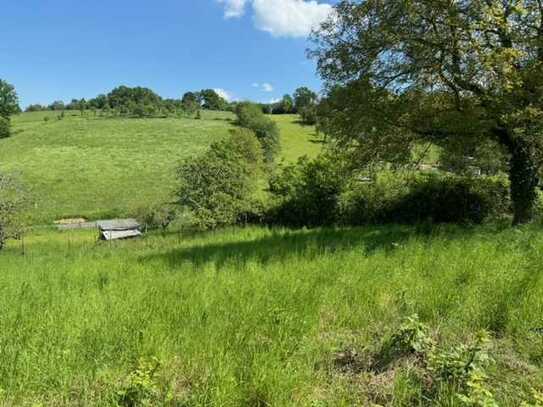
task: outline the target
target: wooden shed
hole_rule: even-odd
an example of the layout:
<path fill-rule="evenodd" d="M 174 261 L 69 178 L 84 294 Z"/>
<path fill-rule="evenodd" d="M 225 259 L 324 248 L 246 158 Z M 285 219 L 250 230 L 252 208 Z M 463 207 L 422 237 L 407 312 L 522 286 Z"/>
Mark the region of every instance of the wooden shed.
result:
<path fill-rule="evenodd" d="M 139 237 L 143 234 L 140 229 L 140 224 L 134 219 L 116 219 L 112 220 L 97 221 L 97 226 L 100 232 L 100 239 L 108 241 L 113 240 L 126 239 Z"/>

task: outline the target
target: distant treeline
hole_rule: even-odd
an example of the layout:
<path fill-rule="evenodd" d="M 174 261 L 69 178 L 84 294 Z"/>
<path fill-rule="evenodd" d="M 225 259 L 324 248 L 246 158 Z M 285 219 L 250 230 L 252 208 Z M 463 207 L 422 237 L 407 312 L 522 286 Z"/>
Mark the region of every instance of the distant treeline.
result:
<path fill-rule="evenodd" d="M 88 100 L 84 99 L 73 99 L 68 103 L 61 101 L 55 101 L 49 105 L 33 104 L 26 108 L 25 112 L 46 111 L 63 111 L 67 110 L 83 112 L 89 110 L 99 111 L 117 115 L 137 117 L 149 117 L 182 113 L 189 114 L 196 114 L 200 110 L 230 111 L 235 112 L 240 102 L 229 102 L 214 90 L 210 89 L 185 93 L 181 99 L 165 99 L 150 89 L 142 87 L 135 87 L 119 86 L 106 95 L 101 94 L 94 98 Z M 305 122 L 314 124 L 316 117 L 316 108 L 318 97 L 316 93 L 305 87 L 301 87 L 295 91 L 293 95 L 285 95 L 280 101 L 272 103 L 257 103 L 264 114 L 301 114 Z"/>

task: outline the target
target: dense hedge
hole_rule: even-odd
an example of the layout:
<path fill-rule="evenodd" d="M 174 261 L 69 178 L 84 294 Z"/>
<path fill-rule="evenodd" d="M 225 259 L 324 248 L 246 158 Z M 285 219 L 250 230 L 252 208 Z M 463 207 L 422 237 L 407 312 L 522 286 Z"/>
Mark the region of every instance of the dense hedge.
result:
<path fill-rule="evenodd" d="M 303 158 L 296 164 L 285 167 L 270 180 L 270 188 L 273 198 L 272 208 L 268 212 L 268 221 L 273 224 L 313 227 L 338 224 L 347 225 L 359 225 L 381 223 L 400 223 L 413 224 L 426 222 L 437 223 L 462 223 L 479 224 L 490 218 L 505 216 L 510 213 L 510 203 L 507 180 L 496 177 L 463 177 L 446 174 L 418 174 L 387 171 L 382 171 L 370 177 L 357 174 L 347 176 L 340 161 L 330 158 L 321 157 L 312 161 Z"/>
<path fill-rule="evenodd" d="M 263 149 L 266 162 L 270 163 L 274 161 L 275 157 L 280 150 L 280 134 L 277 125 L 270 119 L 264 115 L 261 109 L 258 105 L 247 102 L 236 105 L 236 112 L 238 125 L 244 128 L 249 129 L 254 132 L 261 144 Z"/>

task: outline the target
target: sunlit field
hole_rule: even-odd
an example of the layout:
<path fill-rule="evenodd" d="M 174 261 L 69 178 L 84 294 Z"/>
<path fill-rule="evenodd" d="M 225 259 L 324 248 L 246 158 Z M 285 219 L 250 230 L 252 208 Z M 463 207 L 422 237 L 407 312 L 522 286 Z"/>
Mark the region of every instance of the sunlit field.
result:
<path fill-rule="evenodd" d="M 6 405 L 205 405 L 230 406 L 253 405 L 368 405 L 372 403 L 402 405 L 460 405 L 455 382 L 430 372 L 426 383 L 424 366 L 415 352 L 384 354 L 382 348 L 405 329 L 406 318 L 417 315 L 437 349 L 450 350 L 474 343 L 476 335 L 484 330 L 489 337 L 485 350 L 491 360 L 485 363 L 486 384 L 500 405 L 518 406 L 542 386 L 543 341 L 541 337 L 543 285 L 539 277 L 543 256 L 543 236 L 537 227 L 515 230 L 492 227 L 469 229 L 450 227 L 437 229 L 396 227 L 304 231 L 270 230 L 260 228 L 232 229 L 206 234 L 151 234 L 141 240 L 113 243 L 98 243 L 94 232 L 60 232 L 44 230 L 27 237 L 24 256 L 20 242 L 12 242 L 0 258 L 0 398 Z"/>

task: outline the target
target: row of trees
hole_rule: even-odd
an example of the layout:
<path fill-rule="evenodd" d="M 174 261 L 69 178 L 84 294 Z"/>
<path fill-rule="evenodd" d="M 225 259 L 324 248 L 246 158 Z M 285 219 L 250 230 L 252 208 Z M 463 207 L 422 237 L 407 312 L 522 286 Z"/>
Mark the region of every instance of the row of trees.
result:
<path fill-rule="evenodd" d="M 109 114 L 137 117 L 150 117 L 182 113 L 193 114 L 201 109 L 210 110 L 229 110 L 232 106 L 213 89 L 208 89 L 197 92 L 187 92 L 182 99 L 164 99 L 150 89 L 142 87 L 135 87 L 119 86 L 106 95 L 102 94 L 92 99 L 74 99 L 66 105 L 63 101 L 56 101 L 46 106 L 35 104 L 26 107 L 26 112 L 43 111 L 61 111 L 68 110 L 84 112 L 88 110 L 100 111 Z"/>
<path fill-rule="evenodd" d="M 287 94 L 279 101 L 275 103 L 265 104 L 259 104 L 265 114 L 300 114 L 303 124 L 315 124 L 317 120 L 317 108 L 319 100 L 317 93 L 307 87 L 300 87 L 291 95 Z"/>

